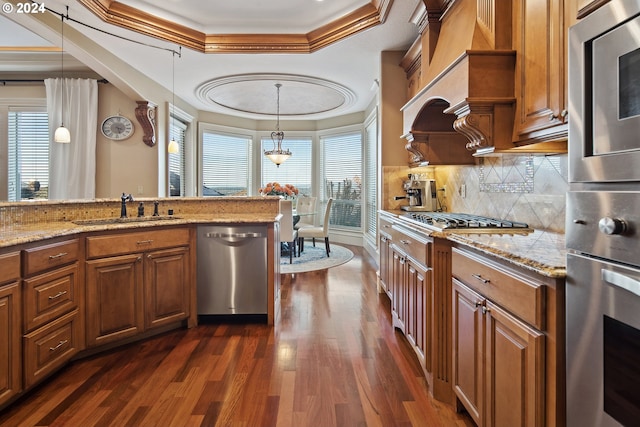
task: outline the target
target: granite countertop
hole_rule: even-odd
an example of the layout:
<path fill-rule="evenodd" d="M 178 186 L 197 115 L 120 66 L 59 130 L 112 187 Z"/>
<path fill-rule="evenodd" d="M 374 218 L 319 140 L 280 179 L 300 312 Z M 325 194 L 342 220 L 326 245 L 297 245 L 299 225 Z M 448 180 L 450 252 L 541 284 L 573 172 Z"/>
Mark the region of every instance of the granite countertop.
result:
<path fill-rule="evenodd" d="M 476 233 L 449 231 L 434 231 L 422 226 L 418 223 L 401 217 L 406 212 L 400 211 L 382 211 L 385 213 L 402 219 L 404 223 L 409 224 L 434 237 L 443 238 L 461 245 L 469 247 L 547 277 L 558 278 L 566 278 L 566 258 L 565 237 L 563 233 L 544 230 L 536 230 L 526 233 L 493 233 L 484 231 Z"/>
<path fill-rule="evenodd" d="M 130 222 L 122 222 L 95 224 L 77 224 L 72 221 L 56 221 L 17 225 L 7 229 L 0 230 L 0 248 L 38 241 L 50 238 L 69 236 L 85 232 L 96 232 L 112 230 L 127 230 L 189 224 L 227 224 L 231 223 L 238 224 L 263 224 L 272 223 L 278 220 L 279 214 L 276 216 L 266 213 L 226 213 L 204 214 L 184 214 L 178 215 L 174 218 L 159 220 L 147 220 L 139 221 L 134 218 L 130 218 Z"/>

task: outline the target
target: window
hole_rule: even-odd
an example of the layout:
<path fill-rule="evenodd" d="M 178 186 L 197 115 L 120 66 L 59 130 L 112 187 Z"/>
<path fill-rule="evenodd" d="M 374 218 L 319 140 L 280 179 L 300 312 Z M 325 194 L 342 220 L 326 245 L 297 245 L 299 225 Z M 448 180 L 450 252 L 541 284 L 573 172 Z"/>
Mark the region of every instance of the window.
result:
<path fill-rule="evenodd" d="M 44 108 L 22 108 L 18 110 L 10 109 L 8 116 L 8 200 L 13 201 L 28 199 L 47 199 L 49 182 L 49 139 L 48 116 Z"/>
<path fill-rule="evenodd" d="M 169 137 L 177 142 L 179 146 L 179 153 L 168 153 L 169 173 L 169 192 L 170 196 L 185 196 L 185 148 L 187 124 L 184 123 L 173 116 L 170 121 L 169 130 L 170 134 Z"/>
<path fill-rule="evenodd" d="M 365 181 L 366 201 L 365 224 L 367 236 L 375 242 L 377 241 L 377 149 L 377 118 L 374 112 L 371 120 L 366 124 L 365 133 Z"/>
<path fill-rule="evenodd" d="M 330 224 L 340 227 L 361 229 L 362 203 L 362 133 L 359 131 L 336 135 L 321 137 L 322 153 L 322 162 L 324 174 L 324 188 L 321 189 L 323 200 L 334 198 L 330 219 Z"/>
<path fill-rule="evenodd" d="M 249 186 L 251 175 L 251 138 L 246 136 L 210 132 L 204 131 L 202 135 L 202 147 L 201 168 L 202 196 L 241 196 L 249 194 Z"/>
<path fill-rule="evenodd" d="M 283 142 L 283 148 L 289 149 L 292 153 L 291 157 L 278 167 L 265 156 L 261 156 L 262 160 L 262 172 L 261 187 L 270 182 L 277 182 L 281 184 L 291 184 L 298 188 L 300 194 L 311 195 L 312 189 L 312 142 L 311 138 L 304 138 L 292 139 L 286 138 Z M 273 146 L 273 142 L 268 136 L 262 139 L 262 153 L 265 149 L 270 150 Z"/>

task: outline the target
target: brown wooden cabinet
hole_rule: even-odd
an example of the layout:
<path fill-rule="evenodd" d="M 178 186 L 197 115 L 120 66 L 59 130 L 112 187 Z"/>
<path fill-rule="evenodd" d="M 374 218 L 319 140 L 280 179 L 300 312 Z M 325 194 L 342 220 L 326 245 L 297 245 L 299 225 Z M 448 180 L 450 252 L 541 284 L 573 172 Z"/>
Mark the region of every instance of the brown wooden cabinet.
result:
<path fill-rule="evenodd" d="M 67 363 L 80 351 L 84 348 L 84 324 L 81 314 L 84 308 L 82 302 L 83 289 L 80 285 L 82 274 L 79 258 L 82 248 L 81 240 L 77 238 L 50 243 L 35 245 L 24 249 L 22 259 L 24 307 L 23 312 L 23 361 L 25 388 L 31 387 Z"/>
<path fill-rule="evenodd" d="M 378 272 L 379 288 L 383 291 L 392 299 L 390 271 L 393 261 L 393 256 L 390 247 L 392 243 L 391 233 L 392 220 L 379 215 L 379 270 Z"/>
<path fill-rule="evenodd" d="M 6 402 L 15 397 L 22 389 L 21 326 L 22 306 L 20 282 L 20 256 L 19 251 L 0 255 L 0 344 L 0 391 L 0 407 Z"/>
<path fill-rule="evenodd" d="M 496 425 L 545 426 L 543 409 L 544 353 L 544 334 L 520 321 L 499 306 L 493 303 L 455 279 L 453 281 L 454 391 L 479 427 Z"/>
<path fill-rule="evenodd" d="M 566 151 L 566 141 L 568 134 L 568 118 L 567 80 L 568 76 L 567 61 L 567 42 L 568 28 L 575 20 L 575 16 L 570 16 L 575 8 L 573 4 L 576 0 L 519 0 L 514 3 L 514 18 L 513 37 L 514 48 L 517 52 L 515 88 L 516 92 L 516 109 L 513 140 L 519 146 L 535 143 L 547 143 L 540 145 L 540 150 L 548 152 Z"/>
<path fill-rule="evenodd" d="M 145 328 L 147 329 L 188 318 L 190 311 L 190 307 L 189 264 L 189 247 L 179 247 L 172 249 L 155 251 L 147 254 L 144 261 L 145 316 Z"/>
<path fill-rule="evenodd" d="M 391 264 L 389 280 L 390 280 L 392 317 L 394 326 L 401 330 L 414 350 L 426 374 L 430 379 L 431 365 L 432 318 L 433 291 L 431 269 L 427 264 L 428 254 L 431 249 L 432 243 L 431 239 L 413 232 L 396 224 L 391 227 L 391 244 L 389 248 Z"/>
<path fill-rule="evenodd" d="M 453 388 L 460 404 L 465 407 L 479 427 L 505 425 L 534 426 L 556 426 L 564 424 L 564 371 L 561 364 L 564 359 L 563 326 L 563 293 L 556 280 L 531 275 L 466 249 L 454 248 L 452 252 L 452 284 Z"/>
<path fill-rule="evenodd" d="M 87 345 L 93 347 L 118 341 L 138 335 L 150 329 L 189 318 L 191 314 L 191 304 L 193 288 L 191 277 L 191 239 L 190 230 L 186 228 L 174 228 L 154 231 L 121 233 L 87 237 L 86 285 L 87 297 Z"/>
<path fill-rule="evenodd" d="M 87 346 L 92 347 L 119 340 L 139 334 L 144 330 L 143 279 L 142 254 L 133 254 L 86 261 L 86 312 Z"/>

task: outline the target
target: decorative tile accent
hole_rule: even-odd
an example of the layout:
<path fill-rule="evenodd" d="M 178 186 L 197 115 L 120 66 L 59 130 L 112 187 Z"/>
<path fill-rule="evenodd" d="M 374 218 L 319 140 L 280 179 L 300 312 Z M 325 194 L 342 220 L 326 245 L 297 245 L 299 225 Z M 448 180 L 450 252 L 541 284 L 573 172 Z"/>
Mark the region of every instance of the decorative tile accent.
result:
<path fill-rule="evenodd" d="M 495 193 L 532 193 L 534 185 L 534 175 L 533 156 L 516 156 L 514 157 L 502 155 L 495 157 L 479 158 L 479 185 L 480 191 Z"/>

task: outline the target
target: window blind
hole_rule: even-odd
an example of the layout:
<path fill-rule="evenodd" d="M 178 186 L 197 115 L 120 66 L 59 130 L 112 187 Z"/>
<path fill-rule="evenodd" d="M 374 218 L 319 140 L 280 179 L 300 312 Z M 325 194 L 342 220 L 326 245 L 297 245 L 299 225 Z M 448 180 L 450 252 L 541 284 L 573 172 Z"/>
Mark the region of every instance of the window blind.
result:
<path fill-rule="evenodd" d="M 48 117 L 47 112 L 35 107 L 34 111 L 27 111 L 10 109 L 8 116 L 8 198 L 13 201 L 25 199 L 47 199 L 49 182 L 49 137 Z"/>
<path fill-rule="evenodd" d="M 322 164 L 324 175 L 323 201 L 329 198 L 334 199 L 330 220 L 331 225 L 361 229 L 362 203 L 362 136 L 361 132 L 352 132 L 338 135 L 327 136 L 321 138 L 322 150 Z"/>
<path fill-rule="evenodd" d="M 375 242 L 377 238 L 377 120 L 374 115 L 374 119 L 368 123 L 365 129 L 365 180 L 366 202 L 365 222 L 366 232 Z"/>
<path fill-rule="evenodd" d="M 202 196 L 232 196 L 247 195 L 251 176 L 250 172 L 251 156 L 251 139 L 245 136 L 218 133 L 204 132 L 202 138 L 202 155 L 201 159 L 202 169 Z"/>

